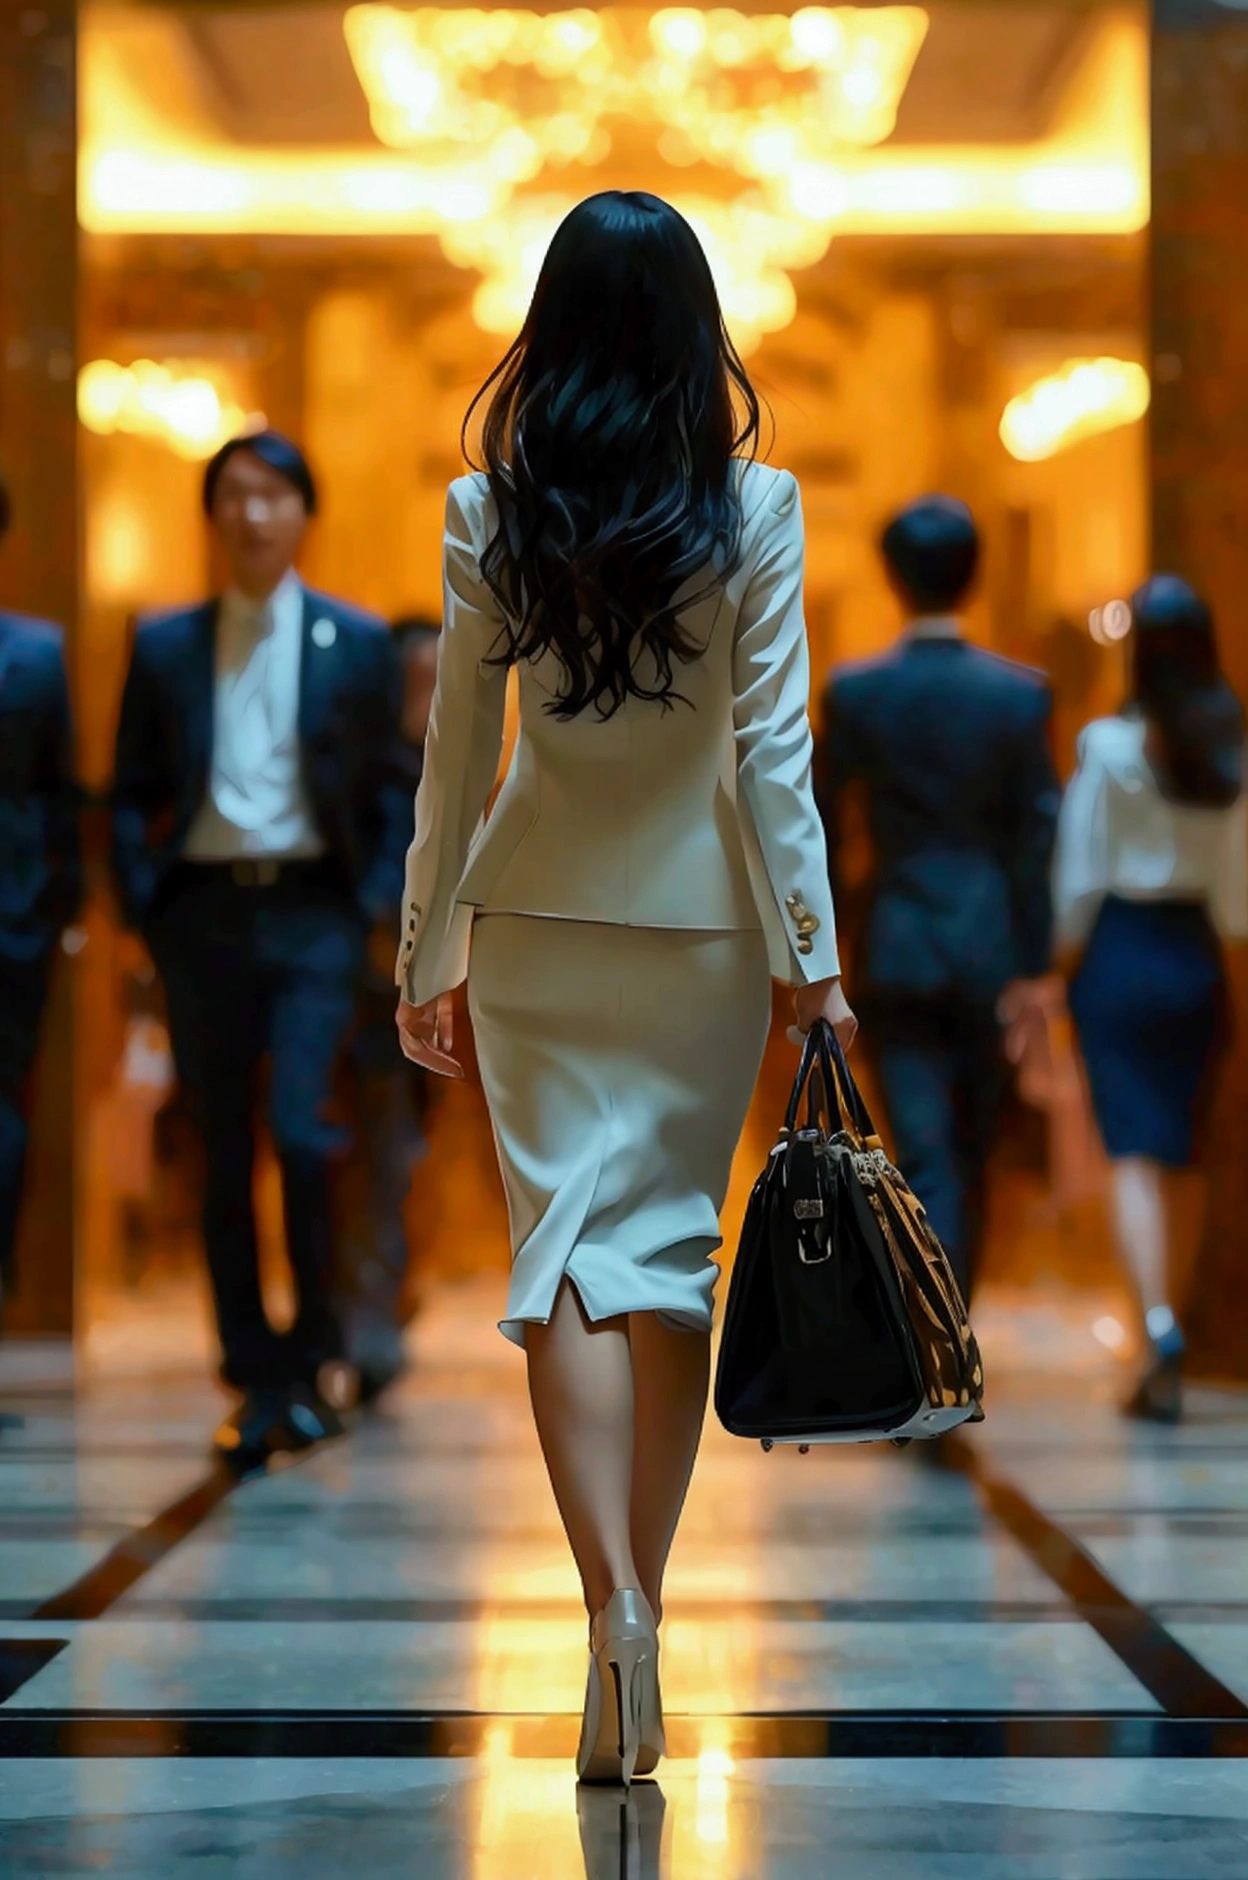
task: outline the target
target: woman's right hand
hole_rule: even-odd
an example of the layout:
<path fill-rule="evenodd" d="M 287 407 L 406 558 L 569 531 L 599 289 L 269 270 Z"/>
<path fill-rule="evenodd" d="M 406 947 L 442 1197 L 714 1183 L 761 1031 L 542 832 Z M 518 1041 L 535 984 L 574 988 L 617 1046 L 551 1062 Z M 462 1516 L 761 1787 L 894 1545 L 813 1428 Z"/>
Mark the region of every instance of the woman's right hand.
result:
<path fill-rule="evenodd" d="M 795 990 L 794 1001 L 798 1030 L 804 1036 L 820 1018 L 825 1020 L 831 1027 L 843 1051 L 849 1052 L 858 1031 L 858 1022 L 846 998 L 840 977 L 807 983 Z"/>
<path fill-rule="evenodd" d="M 405 1057 L 425 1069 L 456 1079 L 464 1079 L 463 1067 L 453 1056 L 453 1005 L 451 995 L 447 992 L 420 1006 L 413 1005 L 401 996 L 395 1013 L 401 1048 Z"/>

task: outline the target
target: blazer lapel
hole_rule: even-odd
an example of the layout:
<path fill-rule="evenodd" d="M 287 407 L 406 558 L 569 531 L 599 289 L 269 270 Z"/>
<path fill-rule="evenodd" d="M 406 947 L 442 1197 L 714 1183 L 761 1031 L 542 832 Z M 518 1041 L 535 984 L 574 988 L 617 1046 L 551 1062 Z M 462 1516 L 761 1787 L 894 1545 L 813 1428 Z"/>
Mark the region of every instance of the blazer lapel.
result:
<path fill-rule="evenodd" d="M 331 606 L 324 597 L 304 588 L 302 592 L 303 611 L 299 682 L 299 706 L 298 727 L 301 744 L 305 746 L 316 742 L 329 723 L 338 667 L 338 657 L 341 634 Z"/>

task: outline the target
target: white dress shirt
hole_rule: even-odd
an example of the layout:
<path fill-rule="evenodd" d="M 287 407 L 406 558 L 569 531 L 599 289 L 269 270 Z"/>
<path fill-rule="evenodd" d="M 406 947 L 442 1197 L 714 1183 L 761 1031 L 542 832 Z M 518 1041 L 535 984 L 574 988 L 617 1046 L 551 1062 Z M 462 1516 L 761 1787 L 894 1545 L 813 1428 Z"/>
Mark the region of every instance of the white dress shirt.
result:
<path fill-rule="evenodd" d="M 323 853 L 302 777 L 298 719 L 305 593 L 295 573 L 290 570 L 268 600 L 256 601 L 233 590 L 222 596 L 216 626 L 212 764 L 207 795 L 190 828 L 184 854 L 191 861 L 226 861 L 254 857 L 313 857 Z"/>
<path fill-rule="evenodd" d="M 964 638 L 962 623 L 956 615 L 921 615 L 912 619 L 906 627 L 905 638 L 911 641 L 930 640 L 960 640 Z"/>
<path fill-rule="evenodd" d="M 1146 726 L 1142 717 L 1116 716 L 1091 722 L 1079 736 L 1077 769 L 1064 798 L 1059 825 L 1055 869 L 1055 912 L 1059 937 L 1068 944 L 1081 944 L 1089 935 L 1103 900 L 1110 894 L 1128 900 L 1203 900 L 1218 931 L 1228 939 L 1248 938 L 1248 798 L 1243 794 L 1226 809 L 1176 803 L 1162 794 L 1145 750 Z"/>

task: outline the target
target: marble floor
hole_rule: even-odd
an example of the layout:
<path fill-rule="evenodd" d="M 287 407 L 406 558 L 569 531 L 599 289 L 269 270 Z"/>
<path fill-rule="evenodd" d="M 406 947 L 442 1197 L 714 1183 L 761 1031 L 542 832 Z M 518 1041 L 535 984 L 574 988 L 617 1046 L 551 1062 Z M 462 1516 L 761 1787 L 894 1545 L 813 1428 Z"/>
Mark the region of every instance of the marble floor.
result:
<path fill-rule="evenodd" d="M 1113 1410 L 1120 1379 L 1088 1333 L 1089 1307 L 996 1296 L 977 1314 L 990 1372 L 989 1421 L 966 1440 L 957 1468 L 886 1448 L 766 1455 L 711 1429 L 673 1562 L 664 1663 L 672 1755 L 656 1784 L 578 1794 L 570 1769 L 585 1668 L 576 1591 L 527 1416 L 519 1356 L 493 1332 L 497 1289 L 483 1281 L 436 1295 L 415 1331 L 411 1378 L 341 1443 L 269 1477 L 221 1492 L 204 1451 L 220 1403 L 203 1363 L 202 1328 L 147 1311 L 140 1332 L 91 1346 L 75 1378 L 55 1353 L 0 1351 L 0 1405 L 25 1421 L 0 1433 L 0 1873 L 158 1880 L 327 1880 L 354 1872 L 381 1880 L 1081 1880 L 1248 1880 L 1248 1396 L 1200 1389 L 1176 1432 L 1126 1426 Z"/>

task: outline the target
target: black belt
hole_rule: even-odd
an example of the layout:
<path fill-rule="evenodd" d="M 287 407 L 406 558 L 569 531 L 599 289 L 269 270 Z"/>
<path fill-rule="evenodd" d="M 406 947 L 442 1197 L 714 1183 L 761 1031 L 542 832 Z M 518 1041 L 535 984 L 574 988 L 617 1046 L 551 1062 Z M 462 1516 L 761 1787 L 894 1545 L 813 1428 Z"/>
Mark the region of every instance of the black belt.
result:
<path fill-rule="evenodd" d="M 246 889 L 267 889 L 295 882 L 315 883 L 341 880 L 341 870 L 330 857 L 258 857 L 216 861 L 184 860 L 178 866 L 202 880 L 229 881 L 234 885 Z"/>

